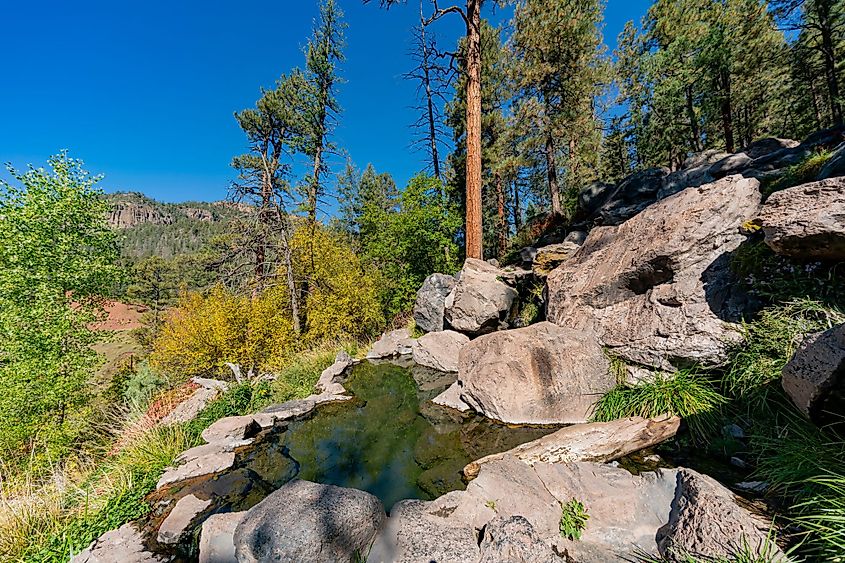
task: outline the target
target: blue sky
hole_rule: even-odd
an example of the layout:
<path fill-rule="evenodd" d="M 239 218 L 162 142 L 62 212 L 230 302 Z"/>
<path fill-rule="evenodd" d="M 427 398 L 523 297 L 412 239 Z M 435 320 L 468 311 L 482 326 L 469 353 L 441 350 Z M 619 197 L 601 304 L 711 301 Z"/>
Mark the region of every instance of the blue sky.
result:
<path fill-rule="evenodd" d="M 0 160 L 22 168 L 28 163 L 42 164 L 48 156 L 66 148 L 91 171 L 106 175 L 102 185 L 107 191 L 136 190 L 166 201 L 223 199 L 233 175 L 229 165 L 231 157 L 245 150 L 244 138 L 233 117 L 233 112 L 253 105 L 262 86 L 270 86 L 280 74 L 303 64 L 302 46 L 306 43 L 317 9 L 317 0 L 238 1 L 186 0 L 131 2 L 97 1 L 9 2 L 4 6 L 0 45 L 4 63 L 0 78 Z M 344 110 L 335 140 L 361 168 L 371 161 L 378 170 L 392 173 L 401 187 L 422 165 L 423 155 L 410 150 L 411 133 L 407 125 L 413 121 L 414 86 L 400 76 L 409 69 L 409 29 L 416 21 L 418 6 L 415 0 L 387 12 L 357 0 L 338 0 L 348 21 L 346 57 L 339 97 Z M 611 49 L 626 20 L 640 20 L 650 2 L 643 0 L 607 0 L 605 38 Z M 454 15 L 438 22 L 435 29 L 444 45 L 455 43 L 463 23 Z M 485 15 L 501 19 L 505 14 L 486 8 Z"/>

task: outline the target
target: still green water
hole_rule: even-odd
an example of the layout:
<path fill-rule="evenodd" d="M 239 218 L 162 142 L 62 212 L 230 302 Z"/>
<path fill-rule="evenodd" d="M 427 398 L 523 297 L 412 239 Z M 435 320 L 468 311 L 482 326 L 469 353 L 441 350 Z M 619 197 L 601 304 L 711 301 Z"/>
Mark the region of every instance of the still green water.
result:
<path fill-rule="evenodd" d="M 312 418 L 292 424 L 250 465 L 277 487 L 294 476 L 301 479 L 365 490 L 380 498 L 388 510 L 396 501 L 407 498 L 431 499 L 450 491 L 464 488 L 460 471 L 467 463 L 489 454 L 503 451 L 552 432 L 556 428 L 520 427 L 507 426 L 473 414 L 467 414 L 435 405 L 429 401 L 453 381 L 455 377 L 417 367 L 405 368 L 393 364 L 364 362 L 354 367 L 344 386 L 355 396 L 351 401 L 322 405 Z"/>

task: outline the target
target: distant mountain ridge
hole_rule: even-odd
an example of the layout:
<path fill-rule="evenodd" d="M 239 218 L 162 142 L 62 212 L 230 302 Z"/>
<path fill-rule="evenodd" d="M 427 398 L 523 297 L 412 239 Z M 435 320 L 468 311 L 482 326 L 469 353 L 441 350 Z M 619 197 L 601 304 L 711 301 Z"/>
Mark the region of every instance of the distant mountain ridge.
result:
<path fill-rule="evenodd" d="M 157 201 L 139 192 L 120 192 L 106 195 L 110 208 L 107 219 L 110 226 L 120 231 L 123 244 L 123 255 L 130 258 L 141 258 L 154 255 L 168 258 L 197 252 L 215 236 L 224 233 L 228 224 L 233 220 L 249 212 L 251 206 L 222 201 L 214 202 L 200 202 L 166 203 Z"/>

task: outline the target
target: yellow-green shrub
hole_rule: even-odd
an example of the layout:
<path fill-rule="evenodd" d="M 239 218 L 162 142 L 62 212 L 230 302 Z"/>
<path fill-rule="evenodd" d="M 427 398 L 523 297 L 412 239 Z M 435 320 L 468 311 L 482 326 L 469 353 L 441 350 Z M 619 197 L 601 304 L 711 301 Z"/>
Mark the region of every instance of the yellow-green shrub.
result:
<path fill-rule="evenodd" d="M 312 233 L 310 228 L 298 228 L 292 240 L 294 256 L 294 276 L 296 280 L 308 280 L 306 300 L 299 305 L 305 316 L 304 331 L 300 334 L 294 333 L 289 293 L 285 284 L 276 285 L 256 295 L 238 295 L 218 285 L 206 293 L 190 293 L 183 295 L 177 307 L 170 312 L 154 344 L 150 361 L 154 367 L 178 377 L 228 372 L 227 362 L 240 365 L 244 373 L 249 369 L 277 371 L 285 367 L 293 353 L 327 340 L 346 340 L 367 337 L 378 331 L 385 322 L 380 305 L 375 272 L 367 269 L 342 237 L 319 226 Z M 313 269 L 309 258 L 313 248 Z M 278 279 L 286 279 L 283 272 Z"/>
<path fill-rule="evenodd" d="M 250 368 L 259 368 L 271 361 L 277 361 L 293 352 L 296 344 L 287 298 L 281 291 L 274 289 L 269 290 L 256 297 L 236 295 L 217 285 L 206 294 L 190 293 L 183 296 L 178 306 L 171 312 L 154 344 L 151 359 L 153 366 L 178 376 L 225 373 L 227 361 L 240 365 L 245 372 Z"/>
<path fill-rule="evenodd" d="M 328 339 L 361 338 L 378 331 L 385 322 L 378 297 L 377 273 L 366 268 L 359 258 L 341 237 L 322 228 L 314 229 L 313 238 L 305 227 L 295 233 L 293 244 L 295 253 L 301 256 L 305 255 L 309 244 L 313 244 L 314 266 L 309 285 L 309 292 L 305 305 L 307 316 L 307 337 L 312 342 Z M 311 266 L 300 261 L 300 267 Z"/>

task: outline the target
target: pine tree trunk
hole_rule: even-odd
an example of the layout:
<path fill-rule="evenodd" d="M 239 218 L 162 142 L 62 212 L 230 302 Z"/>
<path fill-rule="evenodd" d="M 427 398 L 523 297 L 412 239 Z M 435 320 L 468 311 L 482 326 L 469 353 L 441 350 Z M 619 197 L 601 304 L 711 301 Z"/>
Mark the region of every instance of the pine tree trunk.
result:
<path fill-rule="evenodd" d="M 322 169 L 322 164 L 323 148 L 321 139 L 316 149 L 314 158 L 312 180 L 307 192 L 307 217 L 309 226 L 313 227 L 316 222 L 316 214 L 320 177 L 320 173 Z"/>
<path fill-rule="evenodd" d="M 694 102 L 692 94 L 692 87 L 687 85 L 686 92 L 686 109 L 691 128 L 691 137 L 693 150 L 697 152 L 701 152 L 701 139 L 698 121 L 694 109 Z"/>
<path fill-rule="evenodd" d="M 494 180 L 496 193 L 498 226 L 497 230 L 498 248 L 498 257 L 500 258 L 504 256 L 507 250 L 507 224 L 505 212 L 505 201 L 503 183 L 502 178 L 500 173 L 496 171 Z"/>
<path fill-rule="evenodd" d="M 735 149 L 731 102 L 731 85 L 729 71 L 724 69 L 720 71 L 721 91 L 721 95 L 720 108 L 726 152 L 733 153 Z"/>
<path fill-rule="evenodd" d="M 837 125 L 842 124 L 843 118 L 841 104 L 839 97 L 839 86 L 836 68 L 836 61 L 833 34 L 833 24 L 831 12 L 831 1 L 823 0 L 816 2 L 816 6 L 822 42 L 821 48 L 825 67 L 825 73 L 830 99 L 832 124 Z"/>
<path fill-rule="evenodd" d="M 815 83 L 812 76 L 805 76 L 810 89 L 811 97 L 812 104 L 816 123 L 815 124 L 817 129 L 820 129 L 822 126 L 822 115 L 818 98 L 818 94 L 816 91 Z"/>
<path fill-rule="evenodd" d="M 433 95 L 431 84 L 429 55 L 425 30 L 426 28 L 422 14 L 422 4 L 420 5 L 421 15 L 421 22 L 420 26 L 423 68 L 423 76 L 427 107 L 427 113 L 429 129 L 429 136 L 430 154 L 434 176 L 438 179 L 442 179 L 441 175 L 436 134 L 436 128 Z"/>
<path fill-rule="evenodd" d="M 287 226 L 282 226 L 282 235 L 283 255 L 286 271 L 286 280 L 291 303 L 291 309 L 293 328 L 296 333 L 301 332 L 301 327 L 299 305 L 299 299 L 293 272 L 292 259 L 292 254 Z"/>
<path fill-rule="evenodd" d="M 516 233 L 518 233 L 522 226 L 521 217 L 521 213 L 519 193 L 519 189 L 518 185 L 515 180 L 513 183 L 513 214 L 514 228 Z"/>
<path fill-rule="evenodd" d="M 483 259 L 481 194 L 482 178 L 481 132 L 481 89 L 480 14 L 481 0 L 467 0 L 467 45 L 466 68 L 467 75 L 466 94 L 466 143 L 467 147 L 466 166 L 466 257 L 471 258 Z"/>
<path fill-rule="evenodd" d="M 551 202 L 552 214 L 559 217 L 562 214 L 557 173 L 557 168 L 555 154 L 555 145 L 551 133 L 546 135 L 545 152 L 549 192 Z"/>

